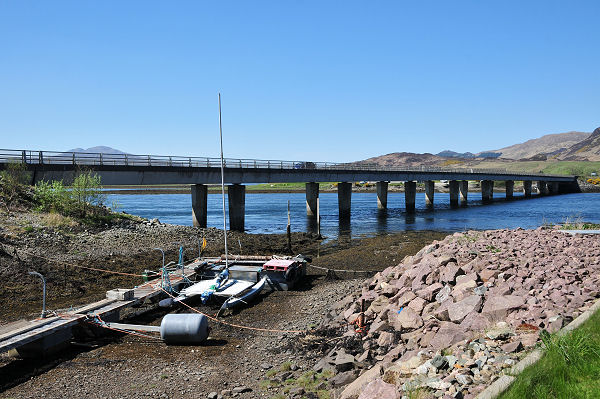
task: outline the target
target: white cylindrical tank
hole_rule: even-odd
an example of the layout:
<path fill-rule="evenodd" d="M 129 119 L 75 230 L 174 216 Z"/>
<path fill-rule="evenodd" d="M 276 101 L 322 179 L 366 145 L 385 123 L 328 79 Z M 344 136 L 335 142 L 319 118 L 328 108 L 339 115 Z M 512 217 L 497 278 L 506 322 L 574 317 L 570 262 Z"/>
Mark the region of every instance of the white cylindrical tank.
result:
<path fill-rule="evenodd" d="M 168 344 L 199 344 L 206 340 L 209 334 L 208 321 L 205 315 L 199 314 L 167 314 L 162 320 L 160 328 L 160 334 L 162 339 Z"/>

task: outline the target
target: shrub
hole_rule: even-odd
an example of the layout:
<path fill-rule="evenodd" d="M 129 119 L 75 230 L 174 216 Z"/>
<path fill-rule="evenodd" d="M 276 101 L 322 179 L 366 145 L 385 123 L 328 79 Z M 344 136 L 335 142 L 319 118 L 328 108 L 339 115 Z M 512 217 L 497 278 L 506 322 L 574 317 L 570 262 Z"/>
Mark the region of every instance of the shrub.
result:
<path fill-rule="evenodd" d="M 98 206 L 102 205 L 106 197 L 102 192 L 101 181 L 100 177 L 91 171 L 85 171 L 78 174 L 76 178 L 74 179 L 70 195 L 74 203 L 74 210 L 79 217 L 86 217 L 89 213 L 92 205 Z"/>
<path fill-rule="evenodd" d="M 55 181 L 51 183 L 44 181 L 39 181 L 34 188 L 34 200 L 37 204 L 37 210 L 48 212 L 54 210 L 58 212 L 63 212 L 69 208 L 69 203 L 71 200 L 68 192 L 61 181 Z"/>
<path fill-rule="evenodd" d="M 6 164 L 6 169 L 0 172 L 0 179 L 1 183 L 0 188 L 0 192 L 8 209 L 10 205 L 18 201 L 20 193 L 22 190 L 24 185 L 29 182 L 30 175 L 27 169 L 27 165 L 20 162 L 15 162 Z"/>

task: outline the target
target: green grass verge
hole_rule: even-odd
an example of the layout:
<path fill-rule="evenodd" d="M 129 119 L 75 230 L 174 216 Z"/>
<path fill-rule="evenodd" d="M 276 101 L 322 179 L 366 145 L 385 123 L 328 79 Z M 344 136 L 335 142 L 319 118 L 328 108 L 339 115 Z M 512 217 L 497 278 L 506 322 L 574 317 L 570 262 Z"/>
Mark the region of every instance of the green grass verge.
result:
<path fill-rule="evenodd" d="M 547 174 L 574 175 L 582 176 L 583 177 L 590 176 L 591 173 L 600 171 L 600 162 L 568 161 L 561 161 L 559 162 L 553 163 L 544 168 L 543 172 Z"/>
<path fill-rule="evenodd" d="M 578 398 L 600 398 L 600 313 L 597 312 L 580 327 L 573 332 L 562 337 L 555 335 L 544 334 L 542 338 L 546 349 L 542 359 L 519 375 L 508 391 L 499 398 L 508 399 L 535 398 L 539 399 Z"/>

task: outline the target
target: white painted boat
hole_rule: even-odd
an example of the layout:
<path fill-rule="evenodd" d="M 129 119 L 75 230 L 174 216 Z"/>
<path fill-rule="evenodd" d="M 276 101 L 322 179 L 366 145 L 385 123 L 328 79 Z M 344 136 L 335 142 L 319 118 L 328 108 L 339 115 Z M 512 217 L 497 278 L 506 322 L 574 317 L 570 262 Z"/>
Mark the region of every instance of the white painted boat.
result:
<path fill-rule="evenodd" d="M 249 302 L 261 292 L 265 285 L 267 281 L 268 277 L 266 276 L 259 281 L 242 294 L 238 296 L 232 296 L 225 301 L 218 312 L 217 316 L 221 315 L 225 310 L 234 308 L 241 305 L 245 305 Z"/>

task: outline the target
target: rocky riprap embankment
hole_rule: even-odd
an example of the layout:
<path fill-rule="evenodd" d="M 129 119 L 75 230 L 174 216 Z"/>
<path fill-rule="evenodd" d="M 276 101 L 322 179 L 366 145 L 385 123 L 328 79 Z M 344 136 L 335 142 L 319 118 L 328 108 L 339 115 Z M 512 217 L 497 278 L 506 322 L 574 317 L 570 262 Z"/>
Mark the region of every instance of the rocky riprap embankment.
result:
<path fill-rule="evenodd" d="M 359 295 L 350 296 L 337 303 L 324 324 L 327 328 L 342 328 L 346 336 L 313 368 L 317 371 L 330 368 L 338 374 L 329 381 L 338 398 L 400 398 L 419 388 L 421 397 L 474 397 L 524 355 L 524 351 L 536 344 L 541 330 L 556 331 L 590 306 L 599 295 L 600 236 L 570 236 L 555 230 L 542 228 L 535 230 L 503 230 L 480 232 L 457 233 L 424 248 L 414 256 L 407 257 L 400 265 L 386 269 L 365 282 Z M 365 336 L 355 331 L 363 299 L 365 303 Z"/>

